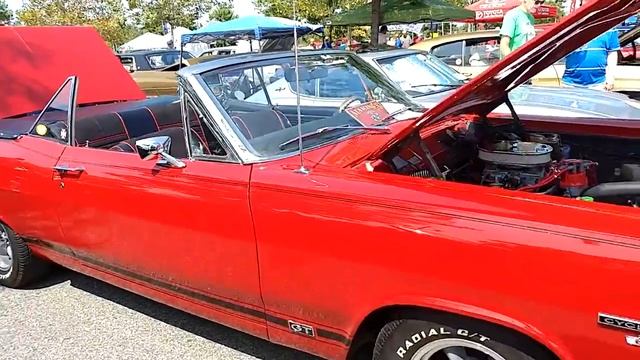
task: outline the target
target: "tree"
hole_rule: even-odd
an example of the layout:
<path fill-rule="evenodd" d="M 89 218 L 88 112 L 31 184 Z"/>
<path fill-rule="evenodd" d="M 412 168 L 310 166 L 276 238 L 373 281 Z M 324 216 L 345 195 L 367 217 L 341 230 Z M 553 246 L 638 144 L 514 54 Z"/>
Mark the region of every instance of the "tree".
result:
<path fill-rule="evenodd" d="M 367 2 L 367 0 L 297 0 L 297 7 L 298 19 L 303 19 L 311 23 L 321 23 L 330 16 L 333 15 L 336 9 L 341 9 L 346 10 Z M 264 14 L 268 16 L 274 16 L 293 19 L 293 8 L 290 0 L 255 0 L 256 7 Z"/>
<path fill-rule="evenodd" d="M 106 42 L 113 46 L 120 45 L 129 39 L 136 30 L 125 21 L 125 10 L 121 0 L 28 0 L 22 9 L 17 12 L 17 16 L 22 24 L 31 26 L 54 25 L 91 25 L 96 27 Z"/>
<path fill-rule="evenodd" d="M 209 19 L 222 22 L 237 18 L 238 16 L 234 13 L 232 4 L 228 2 L 224 2 L 226 3 L 221 3 L 213 7 L 209 15 Z"/>
<path fill-rule="evenodd" d="M 175 28 L 179 26 L 189 28 L 193 28 L 200 17 L 208 13 L 214 5 L 218 4 L 220 0 L 129 0 L 129 5 L 130 9 L 140 9 L 139 26 L 145 30 L 151 32 L 158 33 L 163 31 L 163 24 L 168 23 Z"/>
<path fill-rule="evenodd" d="M 6 24 L 10 22 L 13 16 L 13 12 L 9 9 L 8 5 L 5 0 L 0 0 L 0 24 Z"/>
<path fill-rule="evenodd" d="M 371 2 L 372 6 L 372 10 L 371 33 L 371 42 L 376 48 L 378 45 L 378 39 L 379 31 L 381 16 L 381 0 L 374 0 Z"/>

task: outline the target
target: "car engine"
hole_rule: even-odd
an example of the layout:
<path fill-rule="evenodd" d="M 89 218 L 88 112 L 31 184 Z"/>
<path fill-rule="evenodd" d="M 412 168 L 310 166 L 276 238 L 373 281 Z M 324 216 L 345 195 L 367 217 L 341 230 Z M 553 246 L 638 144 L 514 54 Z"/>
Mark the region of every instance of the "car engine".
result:
<path fill-rule="evenodd" d="M 584 190 L 597 184 L 596 163 L 590 160 L 574 159 L 569 159 L 570 147 L 562 144 L 559 134 L 547 133 L 527 133 L 525 140 L 498 140 L 483 144 L 478 146 L 478 158 L 483 164 L 482 174 L 480 184 L 517 190 L 562 195 L 570 197 L 579 197 Z M 517 138 L 516 134 L 508 134 L 508 138 Z"/>
<path fill-rule="evenodd" d="M 423 138 L 416 136 L 398 144 L 396 151 L 390 151 L 373 170 L 386 171 L 417 177 L 432 178 L 528 192 L 640 207 L 640 144 L 632 139 L 615 139 L 584 135 L 530 132 L 512 125 L 495 127 L 471 122 L 467 125 L 458 125 L 435 132 Z"/>
<path fill-rule="evenodd" d="M 496 186 L 511 189 L 515 189 L 525 186 L 533 186 L 539 182 L 545 176 L 546 171 L 552 160 L 551 155 L 553 149 L 550 145 L 532 142 L 501 140 L 490 144 L 483 148 L 478 148 L 478 158 L 485 163 L 482 173 L 481 185 Z"/>

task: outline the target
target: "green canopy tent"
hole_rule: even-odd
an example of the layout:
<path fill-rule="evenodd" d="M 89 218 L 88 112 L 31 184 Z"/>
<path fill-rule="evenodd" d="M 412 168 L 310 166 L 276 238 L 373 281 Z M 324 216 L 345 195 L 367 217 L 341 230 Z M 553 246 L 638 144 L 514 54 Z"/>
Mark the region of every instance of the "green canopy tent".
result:
<path fill-rule="evenodd" d="M 471 19 L 475 19 L 475 12 L 454 5 L 444 0 L 382 0 L 381 9 L 381 20 L 380 24 L 389 24 L 414 23 L 428 21 L 438 22 Z M 337 14 L 327 19 L 326 24 L 334 26 L 365 26 L 371 24 L 372 15 L 371 2 L 359 7 Z"/>

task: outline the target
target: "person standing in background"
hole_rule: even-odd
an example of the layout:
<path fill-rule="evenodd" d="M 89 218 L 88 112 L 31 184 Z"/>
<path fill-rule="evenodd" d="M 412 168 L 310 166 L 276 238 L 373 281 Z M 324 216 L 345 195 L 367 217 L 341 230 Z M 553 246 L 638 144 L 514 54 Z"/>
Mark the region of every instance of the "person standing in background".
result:
<path fill-rule="evenodd" d="M 534 19 L 532 13 L 535 7 L 543 4 L 545 0 L 522 0 L 521 5 L 508 11 L 505 15 L 503 20 L 503 24 L 500 31 L 501 40 L 500 41 L 500 55 L 502 59 L 510 53 L 530 40 L 535 36 Z"/>
<path fill-rule="evenodd" d="M 322 44 L 322 49 L 332 49 L 331 42 L 328 36 L 327 36 L 323 38 L 325 39 L 324 40 Z"/>
<path fill-rule="evenodd" d="M 411 35 L 410 37 L 406 30 L 403 30 L 401 40 L 401 47 L 404 48 L 408 48 L 411 46 L 412 40 Z"/>
<path fill-rule="evenodd" d="M 378 36 L 378 45 L 386 45 L 388 41 L 387 31 L 388 33 L 387 27 L 386 25 L 382 25 L 380 28 Z"/>
<path fill-rule="evenodd" d="M 394 43 L 396 48 L 402 48 L 402 40 L 400 35 L 396 35 L 395 38 Z"/>
<path fill-rule="evenodd" d="M 610 30 L 596 37 L 583 46 L 575 50 L 566 57 L 565 62 L 566 67 L 562 79 L 562 86 L 581 87 L 610 91 L 614 88 L 615 76 L 618 60 L 618 50 L 621 49 L 618 36 L 616 29 L 610 29 Z M 577 7 L 582 6 L 583 0 Z"/>

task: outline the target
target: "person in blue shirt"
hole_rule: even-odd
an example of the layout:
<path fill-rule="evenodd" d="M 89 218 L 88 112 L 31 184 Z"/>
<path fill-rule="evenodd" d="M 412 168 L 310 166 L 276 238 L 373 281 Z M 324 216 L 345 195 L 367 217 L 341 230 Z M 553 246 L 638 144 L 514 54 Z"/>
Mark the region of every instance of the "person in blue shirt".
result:
<path fill-rule="evenodd" d="M 325 37 L 323 42 L 322 45 L 321 49 L 330 49 L 332 48 L 330 39 L 328 38 L 330 37 Z"/>
<path fill-rule="evenodd" d="M 617 31 L 612 29 L 596 37 L 580 48 L 569 54 L 566 58 L 566 68 L 562 80 L 562 84 L 566 86 L 591 88 L 603 90 L 612 90 L 614 86 L 615 74 L 618 58 L 617 53 L 620 47 Z"/>

